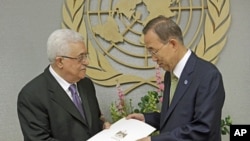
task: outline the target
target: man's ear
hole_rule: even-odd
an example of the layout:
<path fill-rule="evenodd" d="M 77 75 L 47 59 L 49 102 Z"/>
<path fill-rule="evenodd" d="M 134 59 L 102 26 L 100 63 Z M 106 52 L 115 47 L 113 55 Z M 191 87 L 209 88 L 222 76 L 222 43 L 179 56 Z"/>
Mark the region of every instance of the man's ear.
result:
<path fill-rule="evenodd" d="M 175 39 L 170 39 L 169 42 L 170 46 L 171 44 L 173 48 L 176 49 L 177 49 L 178 43 L 179 42 Z"/>
<path fill-rule="evenodd" d="M 63 58 L 61 57 L 56 57 L 55 61 L 55 65 L 59 68 L 63 68 Z"/>

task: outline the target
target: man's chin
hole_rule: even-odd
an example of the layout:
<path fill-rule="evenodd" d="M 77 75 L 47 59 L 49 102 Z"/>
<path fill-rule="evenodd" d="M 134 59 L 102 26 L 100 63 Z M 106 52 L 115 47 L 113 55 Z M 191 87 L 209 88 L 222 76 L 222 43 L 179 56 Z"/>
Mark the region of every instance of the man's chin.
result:
<path fill-rule="evenodd" d="M 166 67 L 162 66 L 159 67 L 161 68 L 165 71 L 169 71 L 170 70 Z"/>
<path fill-rule="evenodd" d="M 164 71 L 165 69 L 164 67 L 163 64 L 159 64 L 159 67 L 163 69 Z"/>
<path fill-rule="evenodd" d="M 83 75 L 80 76 L 81 79 L 85 78 L 86 75 L 85 74 Z"/>

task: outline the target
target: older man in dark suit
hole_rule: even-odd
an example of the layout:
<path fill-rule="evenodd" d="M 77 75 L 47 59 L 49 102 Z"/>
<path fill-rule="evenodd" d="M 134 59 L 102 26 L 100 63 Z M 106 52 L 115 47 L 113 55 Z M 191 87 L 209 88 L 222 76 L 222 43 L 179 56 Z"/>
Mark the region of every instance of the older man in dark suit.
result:
<path fill-rule="evenodd" d="M 151 20 L 143 29 L 145 45 L 152 57 L 153 61 L 157 62 L 158 65 L 166 71 L 164 81 L 165 87 L 162 106 L 160 113 L 131 114 L 126 118 L 134 118 L 148 123 L 157 128 L 160 132 L 160 134 L 155 136 L 142 138 L 140 141 L 220 141 L 221 137 L 220 126 L 222 109 L 225 97 L 225 93 L 221 74 L 216 67 L 212 64 L 199 58 L 190 50 L 185 47 L 183 43 L 183 39 L 181 30 L 177 24 L 170 19 L 163 16 L 159 16 Z"/>
<path fill-rule="evenodd" d="M 86 72 L 86 68 L 89 62 L 87 57 L 88 53 L 82 36 L 77 32 L 67 29 L 60 29 L 53 32 L 48 39 L 47 50 L 48 57 L 50 64 L 43 73 L 38 76 L 25 85 L 19 94 L 17 103 L 18 115 L 22 131 L 24 137 L 24 141 L 85 141 L 95 134 L 103 129 L 104 122 L 101 117 L 102 117 L 96 95 L 94 86 L 91 80 L 85 76 Z"/>

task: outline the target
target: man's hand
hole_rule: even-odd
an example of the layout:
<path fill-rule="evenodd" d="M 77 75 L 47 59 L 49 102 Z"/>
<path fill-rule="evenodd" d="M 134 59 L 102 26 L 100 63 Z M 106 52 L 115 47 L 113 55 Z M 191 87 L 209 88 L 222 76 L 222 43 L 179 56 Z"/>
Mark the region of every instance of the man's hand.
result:
<path fill-rule="evenodd" d="M 110 123 L 106 121 L 105 116 L 104 118 L 103 113 L 100 118 L 101 121 L 102 119 L 103 123 L 103 129 L 109 129 L 111 125 Z"/>
<path fill-rule="evenodd" d="M 143 114 L 139 113 L 134 113 L 129 115 L 125 118 L 128 119 L 135 119 L 145 122 L 145 119 Z"/>
<path fill-rule="evenodd" d="M 136 141 L 151 141 L 151 138 L 150 137 L 146 137 L 138 140 Z"/>
<path fill-rule="evenodd" d="M 104 129 L 109 129 L 111 125 L 110 123 L 106 121 L 105 123 L 104 121 L 103 128 Z"/>

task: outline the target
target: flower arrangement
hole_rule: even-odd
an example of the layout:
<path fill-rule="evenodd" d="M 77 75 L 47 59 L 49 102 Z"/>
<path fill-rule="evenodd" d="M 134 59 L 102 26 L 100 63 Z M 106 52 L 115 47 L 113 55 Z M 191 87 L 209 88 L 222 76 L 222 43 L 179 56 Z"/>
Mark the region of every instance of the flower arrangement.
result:
<path fill-rule="evenodd" d="M 141 97 L 141 102 L 137 103 L 138 107 L 136 110 L 132 105 L 132 101 L 131 99 L 127 100 L 125 97 L 124 92 L 123 92 L 119 83 L 117 79 L 117 85 L 116 85 L 118 96 L 118 101 L 111 103 L 110 110 L 111 114 L 112 122 L 115 122 L 120 119 L 134 112 L 135 113 L 140 113 L 155 112 L 160 112 L 160 104 L 162 101 L 162 96 L 164 88 L 164 84 L 162 82 L 162 77 L 159 66 L 156 66 L 156 83 L 158 87 L 157 91 L 148 91 L 147 95 Z"/>
<path fill-rule="evenodd" d="M 111 105 L 110 109 L 112 121 L 115 122 L 124 117 L 133 112 L 132 100 L 130 99 L 128 102 L 125 98 L 125 96 L 117 79 L 117 86 L 116 86 L 118 94 L 118 102 L 111 103 Z"/>
<path fill-rule="evenodd" d="M 160 112 L 161 105 L 164 88 L 164 85 L 162 81 L 162 77 L 160 69 L 160 68 L 157 64 L 156 69 L 156 83 L 158 87 L 157 91 L 148 91 L 146 95 L 141 98 L 141 102 L 138 103 L 138 105 L 139 109 L 135 109 L 134 112 L 139 113 L 143 113 L 156 112 Z"/>

